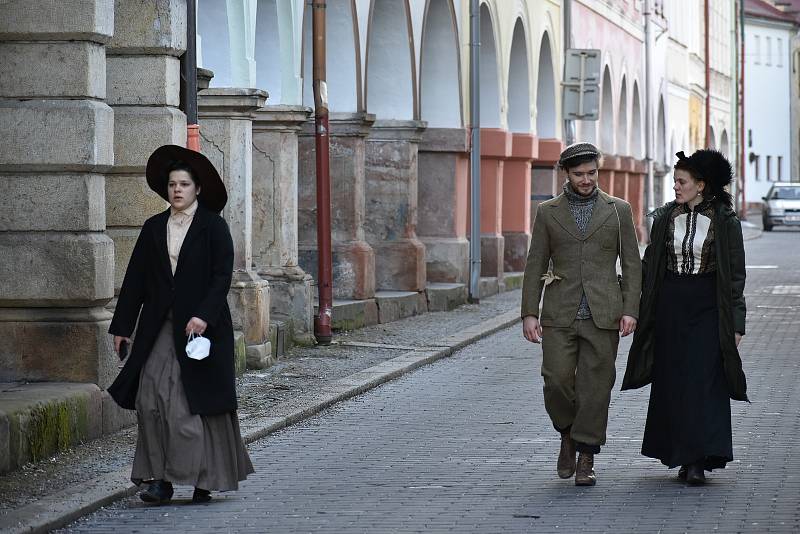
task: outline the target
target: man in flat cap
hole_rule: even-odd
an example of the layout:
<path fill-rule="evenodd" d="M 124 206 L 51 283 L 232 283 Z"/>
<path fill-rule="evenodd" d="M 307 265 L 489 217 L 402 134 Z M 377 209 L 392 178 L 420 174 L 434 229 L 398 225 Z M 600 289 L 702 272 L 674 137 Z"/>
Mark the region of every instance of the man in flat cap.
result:
<path fill-rule="evenodd" d="M 631 208 L 627 202 L 609 195 L 598 188 L 597 182 L 601 153 L 592 143 L 575 143 L 561 152 L 558 167 L 566 176 L 562 194 L 539 205 L 536 215 L 524 278 L 521 312 L 524 336 L 529 341 L 542 344 L 543 357 L 541 373 L 544 379 L 544 404 L 555 428 L 561 435 L 561 445 L 557 465 L 558 476 L 565 479 L 574 476 L 576 486 L 592 486 L 596 483 L 594 457 L 605 443 L 610 397 L 615 378 L 615 360 L 620 336 L 627 336 L 636 329 L 641 286 L 641 264 Z M 621 277 L 617 271 L 617 258 L 621 266 Z M 540 309 L 540 300 L 544 291 L 544 298 Z"/>

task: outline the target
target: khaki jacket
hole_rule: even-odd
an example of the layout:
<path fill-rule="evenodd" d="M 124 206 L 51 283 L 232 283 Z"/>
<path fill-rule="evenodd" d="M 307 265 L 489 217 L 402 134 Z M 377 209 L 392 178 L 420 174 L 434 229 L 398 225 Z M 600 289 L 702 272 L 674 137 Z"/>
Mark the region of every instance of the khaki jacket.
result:
<path fill-rule="evenodd" d="M 594 322 L 599 329 L 618 329 L 622 314 L 638 318 L 642 271 L 639 251 L 630 204 L 600 191 L 585 236 L 581 235 L 564 193 L 538 206 L 524 277 L 521 313 L 522 317 L 531 315 L 540 318 L 542 326 L 569 327 L 575 319 L 583 292 L 585 291 Z M 621 249 L 622 281 L 618 282 L 616 264 Z M 552 259 L 552 282 L 545 287 L 545 279 Z M 544 299 L 540 311 L 540 299 L 544 289 Z"/>

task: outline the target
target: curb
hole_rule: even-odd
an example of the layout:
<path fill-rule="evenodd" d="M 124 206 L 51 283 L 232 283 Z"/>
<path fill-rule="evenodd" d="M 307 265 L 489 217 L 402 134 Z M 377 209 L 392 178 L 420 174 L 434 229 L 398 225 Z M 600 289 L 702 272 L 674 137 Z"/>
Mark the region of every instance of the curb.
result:
<path fill-rule="evenodd" d="M 515 309 L 434 342 L 427 346 L 417 348 L 392 359 L 327 384 L 319 389 L 319 395 L 279 417 L 251 417 L 243 420 L 247 427 L 256 427 L 242 435 L 245 443 L 250 443 L 315 415 L 335 404 L 357 396 L 421 367 L 450 356 L 461 349 L 520 321 L 519 311 Z M 134 494 L 138 489 L 129 479 L 130 467 L 104 474 L 83 484 L 80 493 L 71 488 L 55 493 L 0 517 L 0 531 L 11 534 L 22 533 L 41 533 L 63 527 L 79 518 L 113 502 Z"/>

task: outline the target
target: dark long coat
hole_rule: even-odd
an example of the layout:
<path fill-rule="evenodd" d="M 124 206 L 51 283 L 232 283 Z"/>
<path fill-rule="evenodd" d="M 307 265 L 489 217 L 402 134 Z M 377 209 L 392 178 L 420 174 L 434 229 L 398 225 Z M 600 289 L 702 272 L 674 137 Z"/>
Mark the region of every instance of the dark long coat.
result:
<path fill-rule="evenodd" d="M 745 284 L 745 255 L 740 221 L 730 207 L 717 203 L 715 207 L 714 224 L 715 237 L 717 302 L 719 321 L 719 335 L 724 371 L 730 398 L 747 402 L 746 382 L 741 360 L 735 341 L 735 333 L 745 334 L 746 305 L 743 292 Z M 655 332 L 656 308 L 660 287 L 666 271 L 666 237 L 670 213 L 677 203 L 673 201 L 655 211 L 650 244 L 646 249 L 643 261 L 643 281 L 639 320 L 630 351 L 622 386 L 623 390 L 639 388 L 651 383 L 655 351 Z"/>
<path fill-rule="evenodd" d="M 143 226 L 128 266 L 109 331 L 113 335 L 130 337 L 138 320 L 135 337 L 131 352 L 122 370 L 108 391 L 122 408 L 134 409 L 140 374 L 169 311 L 172 310 L 173 338 L 181 370 L 181 377 L 192 414 L 213 415 L 236 411 L 233 329 L 227 296 L 231 284 L 234 252 L 231 236 L 224 219 L 199 204 L 181 249 L 175 274 L 172 274 L 167 245 L 167 223 L 170 213 L 169 209 L 148 219 Z M 192 317 L 197 317 L 209 323 L 204 335 L 212 342 L 209 357 L 199 361 L 188 358 L 185 351 L 186 341 L 185 326 Z"/>

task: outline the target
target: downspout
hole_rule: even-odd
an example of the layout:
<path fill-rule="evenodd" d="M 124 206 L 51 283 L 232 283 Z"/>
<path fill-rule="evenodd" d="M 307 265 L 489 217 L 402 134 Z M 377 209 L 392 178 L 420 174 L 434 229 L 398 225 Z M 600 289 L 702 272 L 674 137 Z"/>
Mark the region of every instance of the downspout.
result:
<path fill-rule="evenodd" d="M 705 58 L 705 88 L 706 92 L 705 111 L 706 124 L 705 141 L 706 148 L 711 147 L 711 127 L 710 104 L 711 97 L 710 78 L 710 46 L 709 23 L 710 12 L 709 5 L 710 0 L 704 0 L 704 24 L 705 34 L 704 38 Z"/>
<path fill-rule="evenodd" d="M 479 0 L 470 0 L 470 88 L 470 125 L 471 129 L 470 174 L 470 266 L 469 297 L 471 302 L 478 303 L 480 298 L 481 249 L 480 236 L 480 168 L 481 160 L 480 137 L 480 81 L 479 77 L 480 69 L 480 17 Z"/>
<path fill-rule="evenodd" d="M 312 10 L 313 58 L 313 88 L 315 107 L 316 188 L 317 202 L 318 290 L 318 311 L 314 319 L 315 336 L 319 344 L 328 345 L 332 338 L 332 254 L 331 231 L 331 201 L 329 163 L 329 117 L 326 76 L 326 0 L 313 0 L 311 4 Z"/>
<path fill-rule="evenodd" d="M 646 199 L 646 209 L 645 213 L 650 213 L 655 209 L 654 190 L 654 170 L 653 151 L 654 147 L 652 98 L 652 45 L 651 41 L 652 33 L 652 0 L 645 0 L 645 8 L 644 12 L 645 24 L 645 129 L 645 145 L 646 179 L 645 187 Z M 649 227 L 650 218 L 646 218 Z"/>
<path fill-rule="evenodd" d="M 740 185 L 737 195 L 739 202 L 739 216 L 741 220 L 746 220 L 747 216 L 745 166 L 746 166 L 745 153 L 746 146 L 745 129 L 745 13 L 744 0 L 739 0 L 740 40 L 740 58 L 739 81 L 740 87 L 739 132 L 740 140 L 739 151 L 741 171 L 740 174 Z"/>
<path fill-rule="evenodd" d="M 181 69 L 183 81 L 183 101 L 187 124 L 187 136 L 186 147 L 200 153 L 199 134 L 199 127 L 197 113 L 197 65 L 196 42 L 196 0 L 187 0 L 187 39 L 186 50 L 181 59 Z"/>
<path fill-rule="evenodd" d="M 564 31 L 563 40 L 564 53 L 561 55 L 566 58 L 567 50 L 569 50 L 572 44 L 571 39 L 572 32 L 571 29 L 572 7 L 572 0 L 563 0 L 563 13 L 564 17 L 563 30 Z M 565 144 L 568 146 L 575 143 L 575 121 L 565 118 L 563 122 Z"/>

